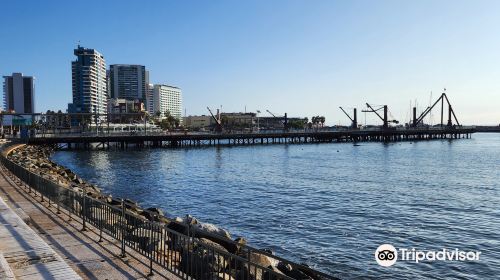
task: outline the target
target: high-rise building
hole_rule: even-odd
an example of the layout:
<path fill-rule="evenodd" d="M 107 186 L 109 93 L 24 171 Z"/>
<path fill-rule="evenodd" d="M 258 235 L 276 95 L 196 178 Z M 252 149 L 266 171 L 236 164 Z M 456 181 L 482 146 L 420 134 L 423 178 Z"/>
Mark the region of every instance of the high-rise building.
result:
<path fill-rule="evenodd" d="M 167 85 L 163 85 L 155 84 L 153 90 L 153 115 L 156 115 L 159 111 L 161 113 L 161 117 L 164 117 L 165 112 L 169 112 L 171 116 L 172 116 L 182 121 L 182 98 L 181 89 L 177 87 Z"/>
<path fill-rule="evenodd" d="M 109 78 L 109 98 L 118 98 L 132 100 L 140 99 L 141 101 L 145 102 L 149 83 L 149 73 L 146 71 L 145 66 L 139 65 L 115 64 L 116 65 L 110 65 L 108 80 Z"/>
<path fill-rule="evenodd" d="M 3 88 L 4 92 L 4 110 L 22 114 L 30 114 L 35 112 L 34 101 L 34 77 L 29 76 L 25 76 L 21 73 L 14 73 L 10 76 L 3 76 L 4 80 Z"/>
<path fill-rule="evenodd" d="M 145 104 L 146 110 L 150 115 L 154 115 L 154 94 L 153 96 L 154 89 L 154 85 L 152 84 L 148 84 L 146 96 L 146 100 Z"/>
<path fill-rule="evenodd" d="M 97 51 L 93 49 L 84 48 L 79 45 L 74 51 L 74 55 L 78 58 L 72 62 L 72 85 L 73 103 L 68 104 L 68 113 L 89 113 L 106 114 L 107 110 L 107 87 L 106 66 L 104 56 Z M 103 115 L 101 119 L 106 118 Z"/>

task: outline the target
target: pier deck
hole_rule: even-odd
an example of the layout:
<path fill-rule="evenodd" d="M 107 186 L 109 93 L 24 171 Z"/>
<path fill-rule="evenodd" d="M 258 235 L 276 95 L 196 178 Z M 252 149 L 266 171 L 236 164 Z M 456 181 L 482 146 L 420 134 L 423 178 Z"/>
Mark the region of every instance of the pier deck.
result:
<path fill-rule="evenodd" d="M 472 133 L 476 132 L 476 128 L 452 127 L 442 128 L 369 130 L 313 131 L 276 132 L 254 133 L 155 133 L 133 134 L 129 133 L 113 134 L 67 134 L 41 135 L 25 140 L 29 144 L 62 144 L 69 148 L 74 147 L 91 147 L 91 143 L 103 148 L 113 146 L 125 148 L 129 145 L 161 147 L 206 146 L 233 145 L 273 144 L 284 143 L 307 143 L 330 142 L 352 142 L 375 141 L 381 142 L 402 141 L 412 141 L 438 139 L 447 139 L 470 138 Z"/>

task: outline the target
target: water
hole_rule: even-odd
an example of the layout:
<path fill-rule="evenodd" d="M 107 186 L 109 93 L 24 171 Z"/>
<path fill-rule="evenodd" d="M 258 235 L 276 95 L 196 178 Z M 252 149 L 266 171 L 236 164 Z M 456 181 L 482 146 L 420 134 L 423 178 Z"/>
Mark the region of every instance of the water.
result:
<path fill-rule="evenodd" d="M 282 145 L 164 149 L 150 149 L 130 151 L 59 151 L 52 157 L 55 161 L 72 169 L 84 178 L 117 197 L 126 197 L 138 201 L 141 205 L 161 207 L 171 216 L 182 216 L 189 213 L 201 220 L 225 227 L 236 236 L 245 236 L 253 246 L 273 249 L 279 255 L 301 262 L 309 263 L 316 268 L 346 279 L 378 278 L 494 279 L 500 277 L 500 134 L 475 134 L 471 139 L 392 143 L 361 143 L 360 147 L 349 143 Z M 442 248 L 481 251 L 480 260 L 473 262 L 448 261 L 415 263 L 399 261 L 392 267 L 381 267 L 374 260 L 375 249 L 385 242 L 400 248 L 416 248 L 420 250 L 441 250 Z"/>

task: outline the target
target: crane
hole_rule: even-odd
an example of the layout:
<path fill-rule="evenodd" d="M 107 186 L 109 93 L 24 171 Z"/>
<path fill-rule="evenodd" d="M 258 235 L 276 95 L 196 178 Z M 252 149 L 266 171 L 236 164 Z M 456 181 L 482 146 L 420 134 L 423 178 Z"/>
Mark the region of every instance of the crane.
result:
<path fill-rule="evenodd" d="M 386 129 L 388 128 L 388 122 L 397 124 L 400 122 L 396 120 L 388 120 L 388 107 L 387 105 L 383 105 L 380 107 L 376 109 L 375 109 L 368 103 L 366 103 L 368 109 L 361 111 L 364 112 L 372 112 L 376 114 L 383 122 L 383 128 Z M 381 110 L 383 109 L 384 115 L 383 117 L 377 112 Z"/>
<path fill-rule="evenodd" d="M 351 121 L 352 122 L 351 127 L 355 129 L 357 128 L 357 110 L 355 107 L 353 110 L 353 115 L 352 119 L 351 117 L 343 108 L 339 106 L 339 107 L 342 111 Z"/>
<path fill-rule="evenodd" d="M 288 126 L 287 113 L 285 113 L 283 118 L 285 119 L 282 122 L 284 126 L 284 129 L 287 130 Z M 282 117 L 278 117 L 270 111 L 268 110 L 266 110 L 267 112 L 275 118 L 280 118 Z"/>
<path fill-rule="evenodd" d="M 219 109 L 217 109 L 217 117 L 215 116 L 214 115 L 209 107 L 207 107 L 208 110 L 214 120 L 216 124 L 215 129 L 216 132 L 222 132 L 222 121 L 221 121 Z"/>
<path fill-rule="evenodd" d="M 441 96 L 437 99 L 433 105 L 428 107 L 423 111 L 419 117 L 416 117 L 416 107 L 413 107 L 413 121 L 412 126 L 415 127 L 426 117 L 437 104 L 441 101 L 441 126 L 443 126 L 444 102 L 446 101 L 448 104 L 448 119 L 447 126 L 450 127 L 452 126 L 452 115 L 457 125 L 461 126 L 460 125 L 450 102 L 448 98 L 447 97 L 445 92 L 443 92 Z"/>

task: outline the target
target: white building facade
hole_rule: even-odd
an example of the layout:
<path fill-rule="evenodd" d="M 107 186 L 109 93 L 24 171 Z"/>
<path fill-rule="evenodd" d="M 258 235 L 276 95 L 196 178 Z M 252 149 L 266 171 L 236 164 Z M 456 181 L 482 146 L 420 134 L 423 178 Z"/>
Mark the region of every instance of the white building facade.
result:
<path fill-rule="evenodd" d="M 73 103 L 68 104 L 68 113 L 88 113 L 107 114 L 107 101 L 108 97 L 107 90 L 107 85 L 106 64 L 103 55 L 93 49 L 89 49 L 78 46 L 78 48 L 73 51 L 77 59 L 72 62 L 72 83 Z"/>
<path fill-rule="evenodd" d="M 154 114 L 154 85 L 152 84 L 148 84 L 147 88 L 146 99 L 145 104 L 146 110 L 152 117 Z"/>
<path fill-rule="evenodd" d="M 177 87 L 167 85 L 163 85 L 155 84 L 153 88 L 153 108 L 152 115 L 156 115 L 159 111 L 161 114 L 161 118 L 164 118 L 165 112 L 169 112 L 171 116 L 175 117 L 177 119 L 182 123 L 182 96 L 181 89 Z"/>

